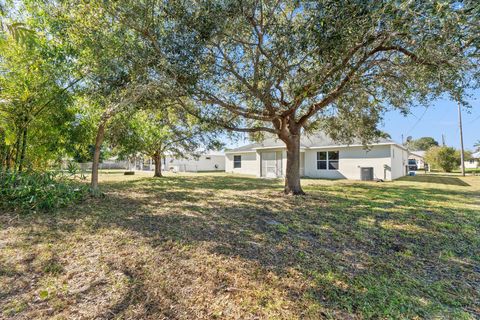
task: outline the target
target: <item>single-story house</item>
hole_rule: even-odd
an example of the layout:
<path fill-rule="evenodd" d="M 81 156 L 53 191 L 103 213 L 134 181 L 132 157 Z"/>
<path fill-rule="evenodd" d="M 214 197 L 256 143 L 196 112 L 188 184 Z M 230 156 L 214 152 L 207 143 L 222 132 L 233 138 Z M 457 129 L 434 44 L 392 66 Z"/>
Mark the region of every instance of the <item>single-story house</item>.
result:
<path fill-rule="evenodd" d="M 221 171 L 225 171 L 225 155 L 221 152 L 210 151 L 204 154 L 200 154 L 198 157 L 192 156 L 181 157 L 167 156 L 162 158 L 162 171 L 183 172 L 200 172 Z M 140 157 L 135 159 L 133 168 L 136 170 L 149 171 L 153 171 L 155 167 L 154 162 L 150 157 Z"/>
<path fill-rule="evenodd" d="M 407 174 L 408 149 L 388 139 L 381 139 L 371 144 L 366 148 L 360 143 L 345 144 L 337 143 L 324 134 L 319 133 L 312 136 L 303 136 L 301 140 L 300 155 L 300 175 L 305 177 L 337 179 L 368 180 L 380 179 L 388 181 L 399 178 Z M 253 175 L 260 177 L 275 178 L 284 177 L 286 173 L 286 145 L 277 138 L 266 138 L 263 142 L 250 144 L 225 152 L 226 161 L 225 166 L 226 172 L 233 173 Z"/>
<path fill-rule="evenodd" d="M 464 164 L 466 169 L 475 169 L 480 167 L 480 152 L 477 152 L 472 154 L 470 159 L 465 161 Z"/>
<path fill-rule="evenodd" d="M 409 156 L 409 165 L 414 164 L 417 166 L 417 169 L 424 169 L 425 167 L 425 163 L 424 159 L 426 151 L 420 150 L 416 151 L 410 151 Z"/>
<path fill-rule="evenodd" d="M 225 171 L 225 155 L 220 152 L 210 152 L 205 154 L 202 154 L 198 157 L 188 156 L 184 158 L 166 157 L 162 160 L 162 169 L 166 171 L 183 172 L 197 172 L 220 171 Z"/>
<path fill-rule="evenodd" d="M 99 170 L 122 169 L 128 169 L 129 167 L 129 162 L 126 160 L 120 160 L 116 157 L 111 157 L 111 158 L 103 160 L 99 163 Z M 61 167 L 63 170 L 67 170 L 69 163 L 77 163 L 80 168 L 83 171 L 92 169 L 92 163 L 91 161 L 87 162 L 79 163 L 74 160 L 75 159 L 70 158 L 66 158 L 61 160 Z"/>

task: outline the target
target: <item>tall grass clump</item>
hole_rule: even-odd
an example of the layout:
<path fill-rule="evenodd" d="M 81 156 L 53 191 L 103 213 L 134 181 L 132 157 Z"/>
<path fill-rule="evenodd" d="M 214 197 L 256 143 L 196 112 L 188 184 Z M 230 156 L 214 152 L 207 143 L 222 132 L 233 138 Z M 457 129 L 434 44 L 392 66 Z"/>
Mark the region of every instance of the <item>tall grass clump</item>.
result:
<path fill-rule="evenodd" d="M 19 173 L 18 172 L 4 171 L 0 176 L 0 209 L 12 209 L 19 212 L 24 212 L 41 211 L 46 212 L 79 201 L 85 197 L 88 192 L 88 187 L 76 181 L 73 177 L 60 172 L 46 171 L 48 172 L 35 172 L 31 171 Z"/>

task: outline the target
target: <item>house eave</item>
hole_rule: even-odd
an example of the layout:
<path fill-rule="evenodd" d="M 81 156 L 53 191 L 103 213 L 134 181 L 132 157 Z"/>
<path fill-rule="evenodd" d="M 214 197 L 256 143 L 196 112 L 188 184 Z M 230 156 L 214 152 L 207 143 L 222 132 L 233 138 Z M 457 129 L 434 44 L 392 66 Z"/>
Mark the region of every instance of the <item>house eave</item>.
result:
<path fill-rule="evenodd" d="M 337 148 L 360 147 L 364 147 L 364 144 L 344 144 L 342 145 L 336 145 L 320 146 L 300 147 L 300 151 L 303 152 L 307 150 L 311 150 L 332 149 Z M 286 149 L 286 146 L 273 146 L 269 147 L 255 147 L 250 150 L 243 150 L 239 151 L 233 150 L 229 151 L 225 151 L 225 154 L 242 153 L 251 153 L 263 150 Z M 408 152 L 408 149 L 403 146 L 398 144 L 394 142 L 382 142 L 380 143 L 373 143 L 366 146 L 379 146 L 394 145 Z"/>
<path fill-rule="evenodd" d="M 257 147 L 252 149 L 255 150 L 264 150 L 281 149 L 286 149 L 286 147 L 284 146 L 273 146 L 271 147 Z M 305 151 L 306 148 L 304 147 L 300 147 L 300 151 Z"/>
<path fill-rule="evenodd" d="M 364 147 L 364 145 L 362 144 L 348 144 L 350 145 L 345 144 L 343 145 L 336 145 L 320 146 L 316 146 L 308 147 L 306 148 L 311 150 L 320 149 L 326 149 L 339 148 L 358 147 Z M 391 145 L 395 145 L 405 150 L 407 150 L 407 149 L 393 142 L 383 142 L 381 143 L 375 143 L 367 145 L 368 146 L 380 146 Z"/>
<path fill-rule="evenodd" d="M 230 151 L 226 151 L 223 153 L 228 154 L 232 154 L 247 153 L 254 153 L 257 151 L 253 150 L 240 150 L 238 151 L 232 150 Z"/>

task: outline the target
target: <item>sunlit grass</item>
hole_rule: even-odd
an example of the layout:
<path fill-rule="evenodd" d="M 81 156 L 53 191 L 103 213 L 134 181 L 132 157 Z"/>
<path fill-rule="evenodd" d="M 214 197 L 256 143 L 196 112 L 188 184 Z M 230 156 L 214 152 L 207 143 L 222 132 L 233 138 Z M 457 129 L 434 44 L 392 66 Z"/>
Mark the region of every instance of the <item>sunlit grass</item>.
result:
<path fill-rule="evenodd" d="M 105 198 L 93 198 L 79 205 L 60 210 L 53 214 L 20 216 L 4 212 L 0 221 L 0 318 L 133 318 L 226 319 L 251 318 L 292 319 L 345 318 L 456 318 L 473 319 L 479 317 L 480 243 L 480 177 L 408 177 L 396 182 L 374 183 L 305 179 L 303 183 L 308 194 L 304 197 L 286 197 L 282 195 L 282 181 L 220 174 L 169 174 L 164 178 L 156 179 L 145 173 L 128 176 L 113 173 L 100 175 Z"/>

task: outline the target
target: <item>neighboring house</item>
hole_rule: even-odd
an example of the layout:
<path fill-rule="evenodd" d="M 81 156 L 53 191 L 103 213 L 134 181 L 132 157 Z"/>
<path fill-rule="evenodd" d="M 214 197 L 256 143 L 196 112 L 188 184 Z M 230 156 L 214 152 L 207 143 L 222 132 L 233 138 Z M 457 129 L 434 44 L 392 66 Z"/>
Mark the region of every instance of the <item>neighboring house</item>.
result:
<path fill-rule="evenodd" d="M 480 167 L 480 152 L 477 152 L 472 154 L 470 160 L 468 160 L 464 162 L 466 170 L 467 169 L 475 169 Z"/>
<path fill-rule="evenodd" d="M 217 152 L 210 152 L 206 154 L 202 154 L 197 157 L 189 156 L 185 158 L 180 158 L 169 156 L 162 158 L 162 171 L 185 172 L 195 172 L 218 171 L 225 171 L 225 157 L 223 153 Z M 153 159 L 150 157 L 140 155 L 128 161 L 122 162 L 125 164 L 122 168 L 131 170 L 150 171 L 154 171 L 155 167 Z"/>
<path fill-rule="evenodd" d="M 212 152 L 208 152 L 210 153 L 200 155 L 198 158 L 191 156 L 185 158 L 181 158 L 167 157 L 162 160 L 162 169 L 166 171 L 183 172 L 195 172 L 218 171 L 225 171 L 225 155 L 222 153 Z"/>
<path fill-rule="evenodd" d="M 338 179 L 344 178 L 355 180 L 371 180 L 375 179 L 390 180 L 396 179 L 406 175 L 407 169 L 408 152 L 406 148 L 390 140 L 382 139 L 370 145 L 367 150 L 361 143 L 355 143 L 348 145 L 336 143 L 324 134 L 317 134 L 313 136 L 305 136 L 301 139 L 300 170 L 300 175 L 304 177 Z M 269 178 L 284 177 L 286 173 L 286 148 L 284 143 L 276 138 L 269 138 L 260 143 L 254 143 L 225 152 L 226 164 L 226 172 L 252 175 Z"/>
<path fill-rule="evenodd" d="M 99 169 L 103 170 L 112 169 L 128 169 L 130 165 L 128 161 L 126 160 L 120 160 L 115 157 L 111 157 L 113 158 L 103 160 L 103 161 L 99 163 Z M 79 167 L 83 170 L 91 170 L 92 168 L 92 162 L 84 162 L 82 163 L 78 163 Z M 77 163 L 72 159 L 63 159 L 62 162 L 62 166 L 61 164 L 62 169 L 66 169 L 68 167 L 68 163 L 72 162 Z"/>
<path fill-rule="evenodd" d="M 425 167 L 425 163 L 424 159 L 426 151 L 420 150 L 416 151 L 410 151 L 409 153 L 408 162 L 409 166 L 412 165 L 416 165 L 416 166 L 418 170 L 422 169 L 422 171 Z"/>

